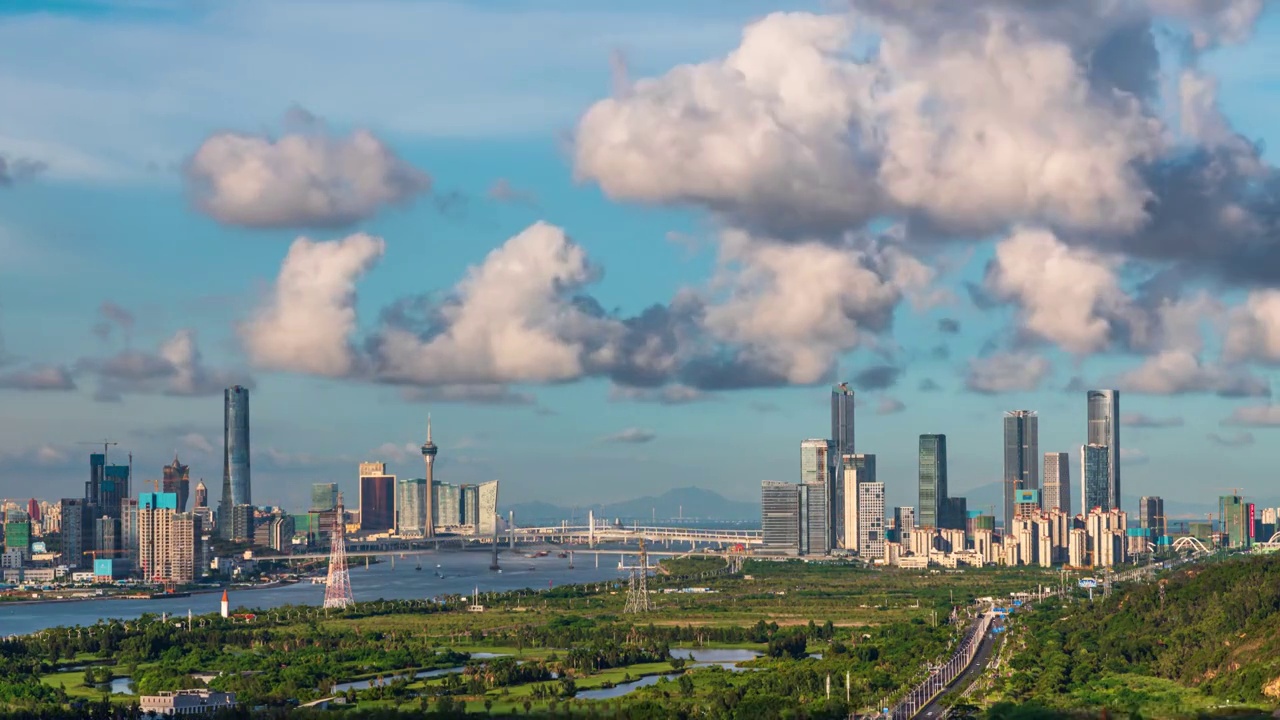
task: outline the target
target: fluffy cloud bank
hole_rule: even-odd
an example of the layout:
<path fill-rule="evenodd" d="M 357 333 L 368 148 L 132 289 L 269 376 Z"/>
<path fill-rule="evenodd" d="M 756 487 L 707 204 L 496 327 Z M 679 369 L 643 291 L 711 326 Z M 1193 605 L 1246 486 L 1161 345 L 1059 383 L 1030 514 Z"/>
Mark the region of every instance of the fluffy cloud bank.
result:
<path fill-rule="evenodd" d="M 229 132 L 212 135 L 197 149 L 185 167 L 185 179 L 197 207 L 221 223 L 257 228 L 341 228 L 371 217 L 384 206 L 407 203 L 431 189 L 431 178 L 393 153 L 382 141 L 367 130 L 358 129 L 345 136 L 335 136 L 304 111 L 295 111 L 295 131 L 277 138 Z"/>

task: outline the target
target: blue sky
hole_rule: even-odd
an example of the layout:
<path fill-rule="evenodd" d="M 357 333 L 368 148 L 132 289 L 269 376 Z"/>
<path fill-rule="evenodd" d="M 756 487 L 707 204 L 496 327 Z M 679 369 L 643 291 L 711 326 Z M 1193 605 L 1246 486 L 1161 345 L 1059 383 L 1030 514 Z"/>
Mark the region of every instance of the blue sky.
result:
<path fill-rule="evenodd" d="M 17 172 L 0 190 L 0 329 L 10 388 L 0 390 L 0 497 L 75 496 L 81 489 L 90 441 L 109 436 L 134 454 L 138 480 L 155 477 L 175 448 L 212 489 L 220 484 L 221 396 L 198 382 L 176 394 L 162 380 L 138 378 L 106 402 L 102 364 L 127 348 L 151 355 L 180 329 L 194 330 L 207 378 L 253 378 L 254 499 L 297 506 L 314 480 L 353 483 L 357 462 L 382 458 L 400 475 L 420 474 L 420 462 L 405 445 L 422 442 L 427 411 L 434 415 L 440 477 L 461 482 L 502 479 L 504 502 L 537 498 L 568 504 L 617 500 L 695 484 L 740 499 L 756 499 L 761 479 L 796 479 L 799 441 L 827 434 L 827 381 L 883 365 L 899 369 L 890 387 L 859 388 L 858 450 L 877 454 L 891 504 L 915 504 L 916 436 L 941 431 L 950 437 L 952 486 L 961 490 L 999 479 L 1001 411 L 1019 407 L 1040 411 L 1041 449 L 1074 451 L 1084 437 L 1084 392 L 1064 390 L 1075 376 L 1087 383 L 1123 375 L 1162 350 L 1127 346 L 1074 352 L 1051 334 L 1030 344 L 1014 338 L 1027 298 L 978 303 L 997 242 L 1028 217 L 905 248 L 935 273 L 916 293 L 947 291 L 916 308 L 905 299 L 891 307 L 892 323 L 857 341 L 834 339 L 833 372 L 724 391 L 703 387 L 694 402 L 671 404 L 623 399 L 603 373 L 583 372 L 561 382 L 499 382 L 518 403 L 413 402 L 401 387 L 354 376 L 332 377 L 265 367 L 236 330 L 268 301 L 290 244 L 298 236 L 332 242 L 359 231 L 385 239 L 385 253 L 358 281 L 356 348 L 379 326 L 381 310 L 402 297 L 429 294 L 439 301 L 493 250 L 538 220 L 561 228 L 585 251 L 599 278 L 581 288 L 617 319 L 693 290 L 714 304 L 751 294 L 748 256 L 724 263 L 723 233 L 738 226 L 731 197 L 714 202 L 603 191 L 625 180 L 582 164 L 580 122 L 590 107 L 608 98 L 622 57 L 627 79 L 662 78 L 678 64 L 715 62 L 738 47 L 745 25 L 774 10 L 830 11 L 830 4 L 745 2 L 685 9 L 681 3 L 582 3 L 234 2 L 214 3 L 18 3 L 0 16 L 0 153 Z M 431 177 L 432 191 L 381 206 L 343 227 L 246 227 L 202 208 L 189 163 L 202 144 L 224 133 L 280 138 L 291 106 L 322 118 L 324 138 L 366 129 L 400 160 Z M 1160 494 L 1187 501 L 1206 494 L 1204 478 L 1225 477 L 1258 497 L 1268 497 L 1268 427 L 1221 424 L 1239 408 L 1269 406 L 1269 394 L 1222 398 L 1213 381 L 1166 392 L 1124 392 L 1122 410 L 1145 416 L 1124 429 L 1126 494 Z M 1267 11 L 1248 36 L 1202 52 L 1196 68 L 1218 81 L 1217 102 L 1234 133 L 1272 146 L 1280 86 L 1280 16 Z M 1181 297 L 1202 288 L 1229 307 L 1198 319 L 1206 338 L 1192 353 L 1212 365 L 1224 342 L 1217 330 L 1262 282 L 1192 276 L 1181 277 Z M 1053 368 L 1006 391 L 977 392 L 965 386 L 970 364 L 1005 352 L 1047 360 Z M 19 389 L 18 374 L 45 367 L 67 369 L 75 389 Z M 1178 263 L 1167 258 L 1119 271 L 1130 296 L 1152 272 Z M 1269 383 L 1272 359 L 1260 350 L 1229 368 Z M 97 335 L 104 302 L 129 313 Z M 959 332 L 940 332 L 943 319 L 958 321 Z M 896 218 L 880 217 L 869 228 L 891 227 Z"/>

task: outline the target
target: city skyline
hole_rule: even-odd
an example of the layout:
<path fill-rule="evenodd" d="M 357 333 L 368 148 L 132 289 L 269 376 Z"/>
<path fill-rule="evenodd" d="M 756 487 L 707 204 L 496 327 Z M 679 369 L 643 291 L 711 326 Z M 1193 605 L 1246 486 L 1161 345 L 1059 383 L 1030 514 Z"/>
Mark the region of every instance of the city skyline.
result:
<path fill-rule="evenodd" d="M 1081 502 L 1082 391 L 1112 386 L 1123 392 L 1123 493 L 1198 500 L 1197 478 L 1227 471 L 1252 495 L 1268 494 L 1266 447 L 1280 414 L 1269 398 L 1279 320 L 1270 260 L 1280 241 L 1194 219 L 1224 216 L 1213 206 L 1144 218 L 1148 193 L 1174 192 L 1195 178 L 1166 174 L 1190 148 L 1274 173 L 1273 78 L 1259 72 L 1280 33 L 1277 15 L 1159 14 L 1150 78 L 1101 64 L 1033 82 L 1049 115 L 1002 104 L 979 67 L 962 90 L 997 108 L 1002 135 L 1061 155 L 1065 176 L 1095 177 L 1088 187 L 1056 184 L 1018 161 L 990 172 L 1015 183 L 942 182 L 968 158 L 1001 155 L 931 140 L 920 146 L 924 167 L 866 137 L 864 174 L 832 128 L 857 127 L 862 113 L 884 119 L 879 138 L 920 118 L 861 105 L 859 63 L 831 49 L 861 42 L 818 3 L 757 3 L 691 10 L 660 2 L 643 10 L 377 5 L 380 26 L 417 28 L 434 41 L 396 36 L 363 46 L 330 17 L 324 44 L 285 29 L 319 11 L 293 7 L 266 18 L 235 1 L 214 9 L 142 10 L 71 4 L 50 13 L 0 11 L 0 45 L 15 49 L 0 79 L 39 98 L 0 116 L 0 398 L 12 426 L 0 442 L 0 497 L 18 497 L 35 480 L 49 497 L 79 497 L 88 440 L 107 437 L 135 455 L 134 493 L 177 454 L 218 503 L 223 485 L 217 398 L 240 383 L 253 399 L 252 502 L 305 507 L 312 482 L 342 481 L 350 499 L 354 463 L 376 457 L 400 478 L 421 473 L 421 421 L 429 408 L 447 426 L 435 474 L 451 484 L 503 480 L 505 501 L 569 497 L 608 502 L 696 484 L 736 499 L 756 499 L 761 479 L 795 482 L 794 443 L 825 434 L 831 383 L 847 379 L 858 397 L 857 451 L 876 454 L 888 506 L 912 504 L 919 434 L 948 435 L 950 492 L 959 495 L 1002 479 L 994 419 L 1013 406 L 1039 409 L 1039 448 L 1069 453 L 1073 506 Z M 1015 3 L 985 3 L 1040 44 L 1021 44 L 989 27 L 955 26 L 956 48 L 997 48 L 1024 67 L 1038 50 L 1090 58 L 1103 38 L 1130 27 L 1109 15 L 1088 18 L 1098 35 L 1077 37 Z M 377 182 L 314 207 L 287 162 L 260 186 L 229 184 L 252 158 L 285 159 L 284 142 L 323 159 L 360 146 Z M 241 48 L 247 57 L 274 58 L 270 32 L 305 60 L 277 73 L 216 77 L 207 88 L 174 85 L 157 69 L 195 66 L 169 39 L 180 32 L 192 49 L 223 54 L 222 22 L 251 31 Z M 898 66 L 872 66 L 893 88 L 915 81 L 940 109 L 936 137 L 970 137 L 965 128 L 996 122 L 947 92 L 934 71 L 952 57 L 915 48 Z M 701 140 L 755 134 L 795 141 L 726 166 Z M 526 77 L 504 37 L 557 27 L 533 48 L 556 72 Z M 854 25 L 921 38 L 930 28 L 877 12 L 878 2 L 859 0 Z M 462 36 L 487 44 L 484 59 L 456 78 L 417 69 L 448 66 Z M 797 73 L 834 105 L 781 93 L 768 70 Z M 1142 97 L 1125 109 L 1093 102 L 1077 81 Z M 414 71 L 415 94 L 384 78 L 388 51 Z M 664 100 L 701 108 L 707 127 L 678 125 Z M 770 157 L 813 157 L 820 161 L 799 179 Z M 673 137 L 671 150 L 606 142 L 605 138 Z M 338 45 L 355 48 L 348 66 L 307 48 Z M 764 114 L 718 104 L 738 96 L 741 89 Z M 1171 227 L 1221 239 L 1209 252 Z M 692 97 L 690 74 L 726 92 Z M 748 87 L 721 86 L 742 69 L 759 73 Z M 625 133 L 628 116 L 656 124 L 654 133 Z M 135 80 L 103 75 L 106 54 Z M 335 161 L 323 195 L 352 170 Z M 1191 59 L 1167 37 L 1197 40 Z M 811 18 L 766 15 L 778 8 L 818 13 Z M 65 62 L 52 62 L 52 48 L 71 48 Z M 616 37 L 614 48 L 576 38 Z M 1106 146 L 1097 127 L 1120 128 Z M 1211 202 L 1236 200 L 1226 184 Z M 99 115 L 92 128 L 65 119 Z"/>

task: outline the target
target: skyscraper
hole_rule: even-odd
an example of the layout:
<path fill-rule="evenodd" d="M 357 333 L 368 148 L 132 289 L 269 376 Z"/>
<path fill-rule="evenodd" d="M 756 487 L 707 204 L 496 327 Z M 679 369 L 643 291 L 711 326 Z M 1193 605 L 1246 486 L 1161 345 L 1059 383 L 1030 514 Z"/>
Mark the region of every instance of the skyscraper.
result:
<path fill-rule="evenodd" d="M 842 491 L 843 507 L 837 510 L 843 514 L 838 547 L 857 552 L 862 552 L 859 543 L 860 536 L 859 521 L 860 516 L 858 487 L 861 483 L 876 482 L 876 456 L 867 454 L 846 454 L 841 457 L 842 470 L 840 480 Z"/>
<path fill-rule="evenodd" d="M 836 457 L 833 453 L 833 441 L 826 439 L 808 439 L 801 443 L 801 482 L 811 487 L 810 494 L 810 506 L 816 508 L 819 503 L 825 510 L 823 517 L 809 517 L 809 526 L 827 534 L 827 539 L 816 545 L 823 548 L 822 552 L 827 551 L 842 533 L 843 513 L 835 508 L 843 508 L 843 494 L 837 486 L 834 469 Z"/>
<path fill-rule="evenodd" d="M 835 457 L 841 457 L 855 452 L 854 438 L 855 422 L 855 396 L 854 391 L 850 390 L 847 383 L 842 383 L 832 388 L 831 395 L 831 440 L 834 445 Z"/>
<path fill-rule="evenodd" d="M 943 526 L 941 523 L 947 510 L 947 467 L 946 436 L 942 434 L 922 434 L 919 439 L 919 496 L 917 525 L 922 528 L 935 529 Z"/>
<path fill-rule="evenodd" d="M 490 536 L 494 533 L 496 528 L 499 481 L 493 480 L 479 484 L 478 489 L 478 514 L 476 526 L 477 534 L 484 537 Z"/>
<path fill-rule="evenodd" d="M 1219 498 L 1219 514 L 1222 530 L 1225 536 L 1223 542 L 1226 547 L 1237 548 L 1251 546 L 1251 537 L 1248 507 L 1241 495 L 1226 495 Z"/>
<path fill-rule="evenodd" d="M 425 533 L 425 525 L 427 513 L 426 506 L 427 491 L 425 478 L 401 480 L 398 487 L 397 511 L 397 534 L 404 537 L 423 537 Z"/>
<path fill-rule="evenodd" d="M 1086 515 L 1094 508 L 1100 508 L 1104 513 L 1110 509 L 1110 498 L 1108 484 L 1110 475 L 1109 470 L 1110 454 L 1108 446 L 1090 444 L 1081 447 L 1081 481 L 1082 485 L 1081 504 L 1081 513 Z"/>
<path fill-rule="evenodd" d="M 1162 498 L 1158 496 L 1145 496 L 1140 499 L 1139 506 L 1139 526 L 1149 531 L 1153 537 L 1151 541 L 1155 543 L 1155 538 L 1168 534 Z"/>
<path fill-rule="evenodd" d="M 185 512 L 190 490 L 190 475 L 189 466 L 181 464 L 176 451 L 172 464 L 164 466 L 162 472 L 162 492 L 175 494 L 177 498 L 177 508 L 179 512 Z"/>
<path fill-rule="evenodd" d="M 360 529 L 365 532 L 384 533 L 393 530 L 396 526 L 396 477 L 386 472 L 386 464 L 381 462 L 364 462 L 359 464 L 359 487 Z"/>
<path fill-rule="evenodd" d="M 1024 410 L 1006 411 L 1004 418 L 1004 476 L 1003 480 L 1004 502 L 1003 526 L 1006 533 L 1010 531 L 1016 508 L 1016 491 L 1024 489 L 1038 489 L 1038 469 L 1040 458 L 1038 448 L 1038 418 L 1035 412 Z"/>
<path fill-rule="evenodd" d="M 877 482 L 858 483 L 858 504 L 859 516 L 858 529 L 859 537 L 858 542 L 860 556 L 867 560 L 878 560 L 884 558 L 885 483 Z"/>
<path fill-rule="evenodd" d="M 426 516 L 424 522 L 424 537 L 434 537 L 434 527 L 435 523 L 434 514 L 434 482 L 433 467 L 434 461 L 439 449 L 432 439 L 432 427 L 430 413 L 428 419 L 426 442 L 421 447 L 421 451 L 425 464 L 425 485 L 427 495 L 425 499 Z"/>
<path fill-rule="evenodd" d="M 786 482 L 762 480 L 761 506 L 762 544 L 766 552 L 794 555 L 799 554 L 801 546 L 801 509 L 805 498 L 802 493 L 805 485 Z"/>
<path fill-rule="evenodd" d="M 191 514 L 177 512 L 177 496 L 172 493 L 143 493 L 138 500 L 139 565 L 144 581 L 180 584 L 190 583 L 194 580 L 195 552 L 198 528 L 198 523 Z"/>
<path fill-rule="evenodd" d="M 313 483 L 311 493 L 310 507 L 309 508 L 310 512 L 326 512 L 333 511 L 336 507 L 337 503 L 338 487 L 336 483 Z"/>
<path fill-rule="evenodd" d="M 1044 459 L 1043 486 L 1041 496 L 1043 509 L 1047 511 L 1060 510 L 1067 513 L 1071 512 L 1070 494 L 1069 455 L 1064 452 L 1045 452 Z"/>
<path fill-rule="evenodd" d="M 1107 483 L 1106 502 L 1102 506 L 1104 510 L 1122 509 L 1121 480 L 1119 390 L 1089 390 L 1087 394 L 1087 445 L 1106 447 L 1107 457 Z"/>
<path fill-rule="evenodd" d="M 208 504 L 208 490 L 202 479 L 197 484 L 194 493 L 194 508 L 207 508 Z"/>
<path fill-rule="evenodd" d="M 250 422 L 249 389 L 236 385 L 224 391 L 224 465 L 222 495 L 218 511 L 218 523 L 220 534 L 225 538 L 232 538 L 234 534 L 232 516 L 235 507 L 252 505 L 250 467 Z"/>

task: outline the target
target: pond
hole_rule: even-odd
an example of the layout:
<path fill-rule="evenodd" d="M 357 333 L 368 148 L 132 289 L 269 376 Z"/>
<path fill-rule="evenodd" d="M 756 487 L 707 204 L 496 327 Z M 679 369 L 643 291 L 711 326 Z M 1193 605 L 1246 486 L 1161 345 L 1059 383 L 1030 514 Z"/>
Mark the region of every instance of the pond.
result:
<path fill-rule="evenodd" d="M 343 693 L 350 689 L 359 691 L 374 687 L 377 683 L 377 677 L 364 680 L 344 682 L 336 684 L 332 689 L 332 693 Z M 422 671 L 415 674 L 413 678 L 418 679 L 437 677 L 449 674 L 462 672 L 466 666 L 455 666 L 453 667 Z M 476 660 L 490 659 L 507 656 L 502 654 L 483 652 L 477 652 L 470 655 L 471 659 Z M 383 684 L 390 685 L 395 674 L 389 673 L 384 675 Z"/>
<path fill-rule="evenodd" d="M 595 700 L 611 699 L 625 695 L 639 688 L 656 684 L 661 679 L 672 679 L 678 677 L 678 674 L 667 674 L 646 676 L 633 681 L 620 683 L 611 688 L 602 688 L 580 691 L 576 693 L 575 697 L 580 699 Z"/>

